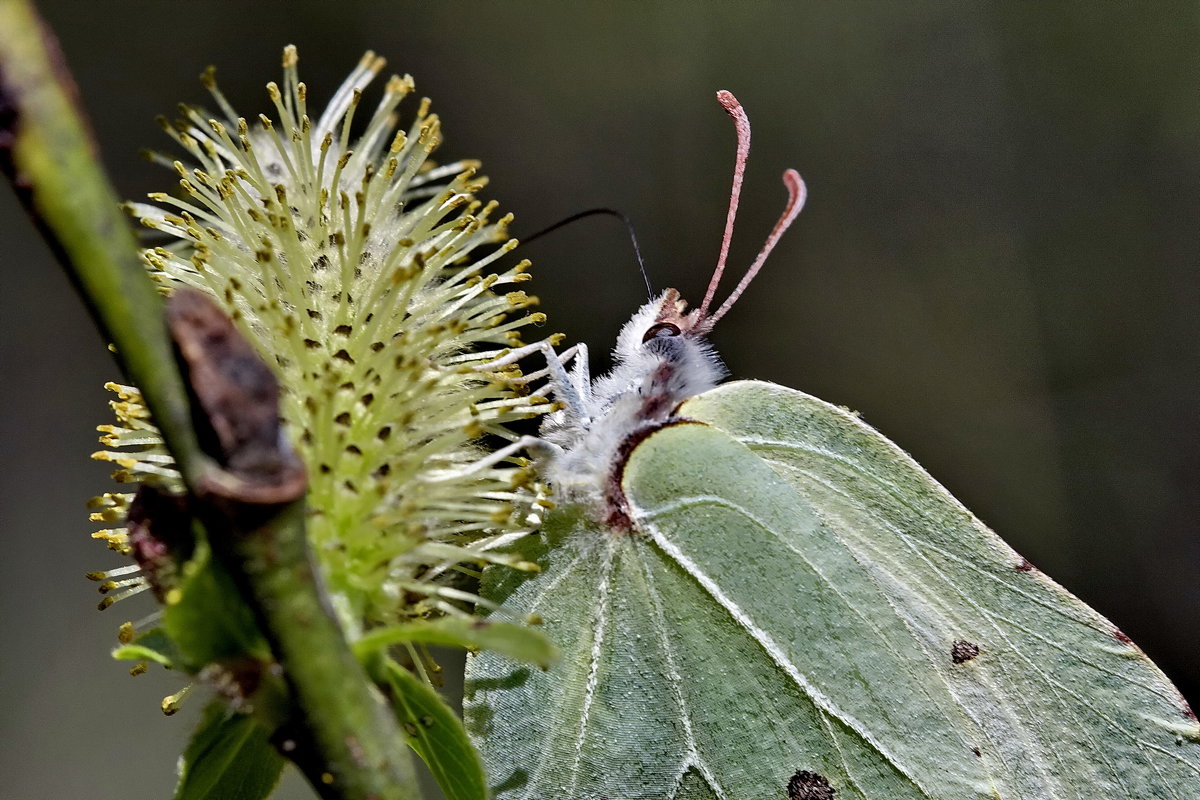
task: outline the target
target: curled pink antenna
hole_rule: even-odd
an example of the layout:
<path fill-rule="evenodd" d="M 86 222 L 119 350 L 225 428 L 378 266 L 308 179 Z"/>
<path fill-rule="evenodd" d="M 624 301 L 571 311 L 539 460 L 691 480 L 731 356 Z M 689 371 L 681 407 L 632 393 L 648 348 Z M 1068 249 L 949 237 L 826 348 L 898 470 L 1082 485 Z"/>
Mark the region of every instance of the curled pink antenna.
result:
<path fill-rule="evenodd" d="M 748 118 L 741 104 L 731 92 L 720 90 L 717 94 L 717 99 L 734 121 L 737 137 L 736 159 L 726 223 L 718 261 L 699 311 L 702 319 L 706 317 L 726 264 L 739 202 L 750 145 L 751 130 Z"/>
<path fill-rule="evenodd" d="M 733 120 L 737 134 L 737 150 L 728 213 L 719 258 L 698 315 L 705 328 L 711 328 L 734 304 L 761 268 L 779 240 L 803 208 L 806 197 L 806 187 L 798 172 L 791 168 L 783 173 L 783 181 L 789 193 L 789 198 L 784 210 L 754 261 L 731 294 L 715 313 L 709 316 L 708 312 L 726 264 L 739 202 L 750 145 L 750 127 L 748 118 L 741 104 L 732 93 L 722 90 L 717 93 L 718 100 Z"/>
<path fill-rule="evenodd" d="M 734 290 L 718 310 L 710 317 L 709 324 L 713 325 L 728 312 L 761 268 L 779 240 L 801 211 L 806 199 L 806 186 L 796 169 L 787 169 L 783 175 L 783 181 L 789 193 L 789 198 L 784 210 L 756 258 Z"/>

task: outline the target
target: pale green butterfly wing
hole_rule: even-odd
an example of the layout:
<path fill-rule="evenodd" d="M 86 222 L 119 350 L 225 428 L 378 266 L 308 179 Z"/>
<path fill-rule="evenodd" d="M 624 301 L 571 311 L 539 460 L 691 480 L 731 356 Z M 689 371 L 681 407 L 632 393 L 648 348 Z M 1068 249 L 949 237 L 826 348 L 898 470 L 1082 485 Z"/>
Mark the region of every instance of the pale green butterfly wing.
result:
<path fill-rule="evenodd" d="M 1114 625 L 1030 565 L 974 517 L 901 450 L 851 414 L 800 392 L 767 383 L 738 381 L 685 402 L 680 414 L 716 425 L 753 450 L 798 492 L 874 577 L 898 617 L 902 618 L 962 707 L 984 732 L 981 755 L 1006 797 L 1200 798 L 1200 725 L 1175 687 Z"/>
<path fill-rule="evenodd" d="M 729 621 L 729 613 L 650 540 L 595 527 L 568 511 L 548 519 L 542 575 L 534 579 L 486 587 L 489 595 L 522 612 L 539 614 L 564 655 L 561 662 L 547 673 L 483 652 L 469 659 L 467 688 L 467 725 L 476 736 L 499 798 L 741 798 L 780 798 L 789 779 L 800 768 L 824 777 L 842 789 L 838 797 L 872 797 L 853 788 L 857 784 L 885 789 L 889 798 L 924 797 L 914 784 L 826 706 L 765 655 L 760 642 Z M 779 488 L 787 488 L 747 450 L 717 430 L 688 425 L 700 446 L 720 444 L 762 472 L 757 477 Z M 903 725 L 914 688 L 902 679 L 877 688 L 876 699 Z M 829 626 L 856 635 L 876 636 L 851 610 L 849 622 L 812 608 L 812 618 L 827 617 Z M 767 605 L 772 598 L 752 584 L 745 589 Z M 975 761 L 966 743 L 957 748 L 965 762 Z M 908 644 L 909 659 L 920 665 L 921 655 Z M 937 729 L 954 733 L 953 726 L 939 719 Z"/>
<path fill-rule="evenodd" d="M 541 615 L 565 657 L 545 674 L 484 652 L 468 663 L 468 720 L 500 798 L 648 798 L 783 799 L 790 779 L 800 798 L 1191 797 L 1197 796 L 1197 726 L 1171 685 L 1101 617 L 1036 572 L 1016 568 L 1024 563 L 891 443 L 844 412 L 800 393 L 765 384 L 734 383 L 690 400 L 679 413 L 708 424 L 671 425 L 646 439 L 630 455 L 623 481 L 638 531 L 632 535 L 596 528 L 570 508 L 548 519 L 541 576 L 485 583 L 484 591 L 513 610 Z"/>

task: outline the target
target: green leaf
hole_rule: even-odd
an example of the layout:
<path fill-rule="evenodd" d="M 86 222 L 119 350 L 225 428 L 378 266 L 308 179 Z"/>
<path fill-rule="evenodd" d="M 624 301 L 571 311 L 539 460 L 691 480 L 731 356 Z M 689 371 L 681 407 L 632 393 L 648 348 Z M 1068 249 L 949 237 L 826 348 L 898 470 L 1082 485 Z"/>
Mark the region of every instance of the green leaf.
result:
<path fill-rule="evenodd" d="M 540 614 L 564 657 L 543 674 L 488 651 L 468 660 L 466 713 L 498 798 L 610 797 L 632 800 L 776 800 L 786 797 L 886 800 L 1200 798 L 1200 726 L 1175 687 L 1117 628 L 1016 555 L 895 445 L 843 410 L 791 389 L 740 381 L 694 397 L 677 411 L 683 422 L 665 426 L 640 441 L 618 472 L 634 530 L 617 530 L 591 520 L 585 508 L 567 505 L 546 519 L 542 572 L 529 578 L 489 569 L 481 592 L 511 611 Z"/>
<path fill-rule="evenodd" d="M 494 650 L 516 660 L 535 664 L 546 669 L 557 659 L 557 650 L 542 632 L 518 624 L 475 619 L 445 617 L 434 620 L 417 621 L 375 630 L 355 643 L 354 650 L 361 660 L 376 651 L 399 643 L 416 643 L 465 648 L 473 650 Z"/>
<path fill-rule="evenodd" d="M 271 659 L 269 647 L 261 635 L 254 617 L 228 574 L 211 555 L 208 547 L 200 546 L 191 560 L 185 564 L 179 586 L 168 595 L 165 605 L 162 628 L 177 648 L 184 666 L 193 672 L 210 663 L 251 658 L 267 661 Z"/>
<path fill-rule="evenodd" d="M 179 780 L 173 800 L 259 800 L 270 795 L 278 782 L 285 761 L 270 744 L 268 732 L 250 717 L 230 711 L 224 702 L 217 700 L 207 705 L 200 723 L 182 757 Z"/>
<path fill-rule="evenodd" d="M 118 660 L 151 661 L 159 664 L 168 669 L 177 669 L 180 661 L 178 650 L 173 641 L 161 627 L 155 627 L 139 635 L 132 642 L 113 649 L 113 658 Z"/>
<path fill-rule="evenodd" d="M 477 752 L 470 742 L 460 720 L 431 687 L 390 659 L 384 658 L 376 678 L 388 688 L 392 704 L 408 743 L 426 764 L 449 800 L 485 800 L 489 797 L 483 768 Z"/>

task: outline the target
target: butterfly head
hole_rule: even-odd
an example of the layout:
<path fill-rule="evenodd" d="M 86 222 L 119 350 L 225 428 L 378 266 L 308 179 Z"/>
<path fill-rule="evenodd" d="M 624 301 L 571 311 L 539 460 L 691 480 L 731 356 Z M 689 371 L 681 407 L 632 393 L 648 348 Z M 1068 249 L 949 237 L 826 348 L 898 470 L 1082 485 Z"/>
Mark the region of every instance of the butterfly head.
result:
<path fill-rule="evenodd" d="M 787 170 L 782 177 L 790 195 L 784 211 L 760 252 L 732 293 L 714 312 L 709 310 L 726 262 L 749 146 L 749 124 L 744 111 L 732 93 L 718 92 L 718 100 L 734 120 L 738 136 L 737 159 L 721 253 L 702 304 L 691 309 L 676 289 L 669 289 L 643 305 L 623 327 L 617 339 L 612 370 L 590 382 L 586 367 L 586 348 L 575 348 L 577 360 L 572 375 L 567 375 L 559 362 L 557 371 L 548 368 L 552 393 L 564 406 L 545 417 L 540 430 L 542 440 L 555 448 L 543 463 L 544 473 L 560 496 L 590 508 L 598 521 L 628 531 L 631 523 L 618 478 L 630 448 L 647 435 L 669 421 L 681 402 L 715 387 L 727 373 L 707 338 L 716 322 L 731 308 L 801 209 L 805 195 L 804 184 L 795 170 Z"/>
<path fill-rule="evenodd" d="M 695 338 L 705 335 L 711 326 L 705 327 L 697 309 L 689 311 L 686 302 L 676 289 L 668 289 L 642 306 L 622 329 L 619 335 L 616 350 L 618 355 L 640 352 L 651 352 L 672 346 L 671 342 L 682 338 Z"/>
<path fill-rule="evenodd" d="M 727 260 L 750 144 L 750 128 L 747 115 L 738 100 L 729 91 L 719 91 L 716 97 L 734 121 L 738 139 L 736 160 L 727 219 L 719 257 L 702 304 L 690 311 L 678 290 L 669 289 L 643 306 L 622 329 L 615 352 L 619 360 L 628 360 L 638 355 L 668 355 L 689 349 L 689 345 L 710 352 L 705 338 L 717 321 L 726 314 L 761 268 L 783 234 L 801 211 L 806 197 L 806 186 L 797 171 L 789 169 L 782 176 L 789 195 L 785 208 L 756 258 L 725 302 L 713 312 L 710 308 Z"/>

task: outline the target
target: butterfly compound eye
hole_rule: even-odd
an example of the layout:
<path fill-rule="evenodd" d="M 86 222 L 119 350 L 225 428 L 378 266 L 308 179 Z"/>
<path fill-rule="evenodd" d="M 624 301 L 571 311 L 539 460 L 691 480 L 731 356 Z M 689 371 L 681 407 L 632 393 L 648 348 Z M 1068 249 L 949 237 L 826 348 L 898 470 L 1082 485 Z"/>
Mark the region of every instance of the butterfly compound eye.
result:
<path fill-rule="evenodd" d="M 674 337 L 682 334 L 680 329 L 676 324 L 665 322 L 660 322 L 650 327 L 643 336 L 643 344 L 653 339 L 658 338 Z"/>

